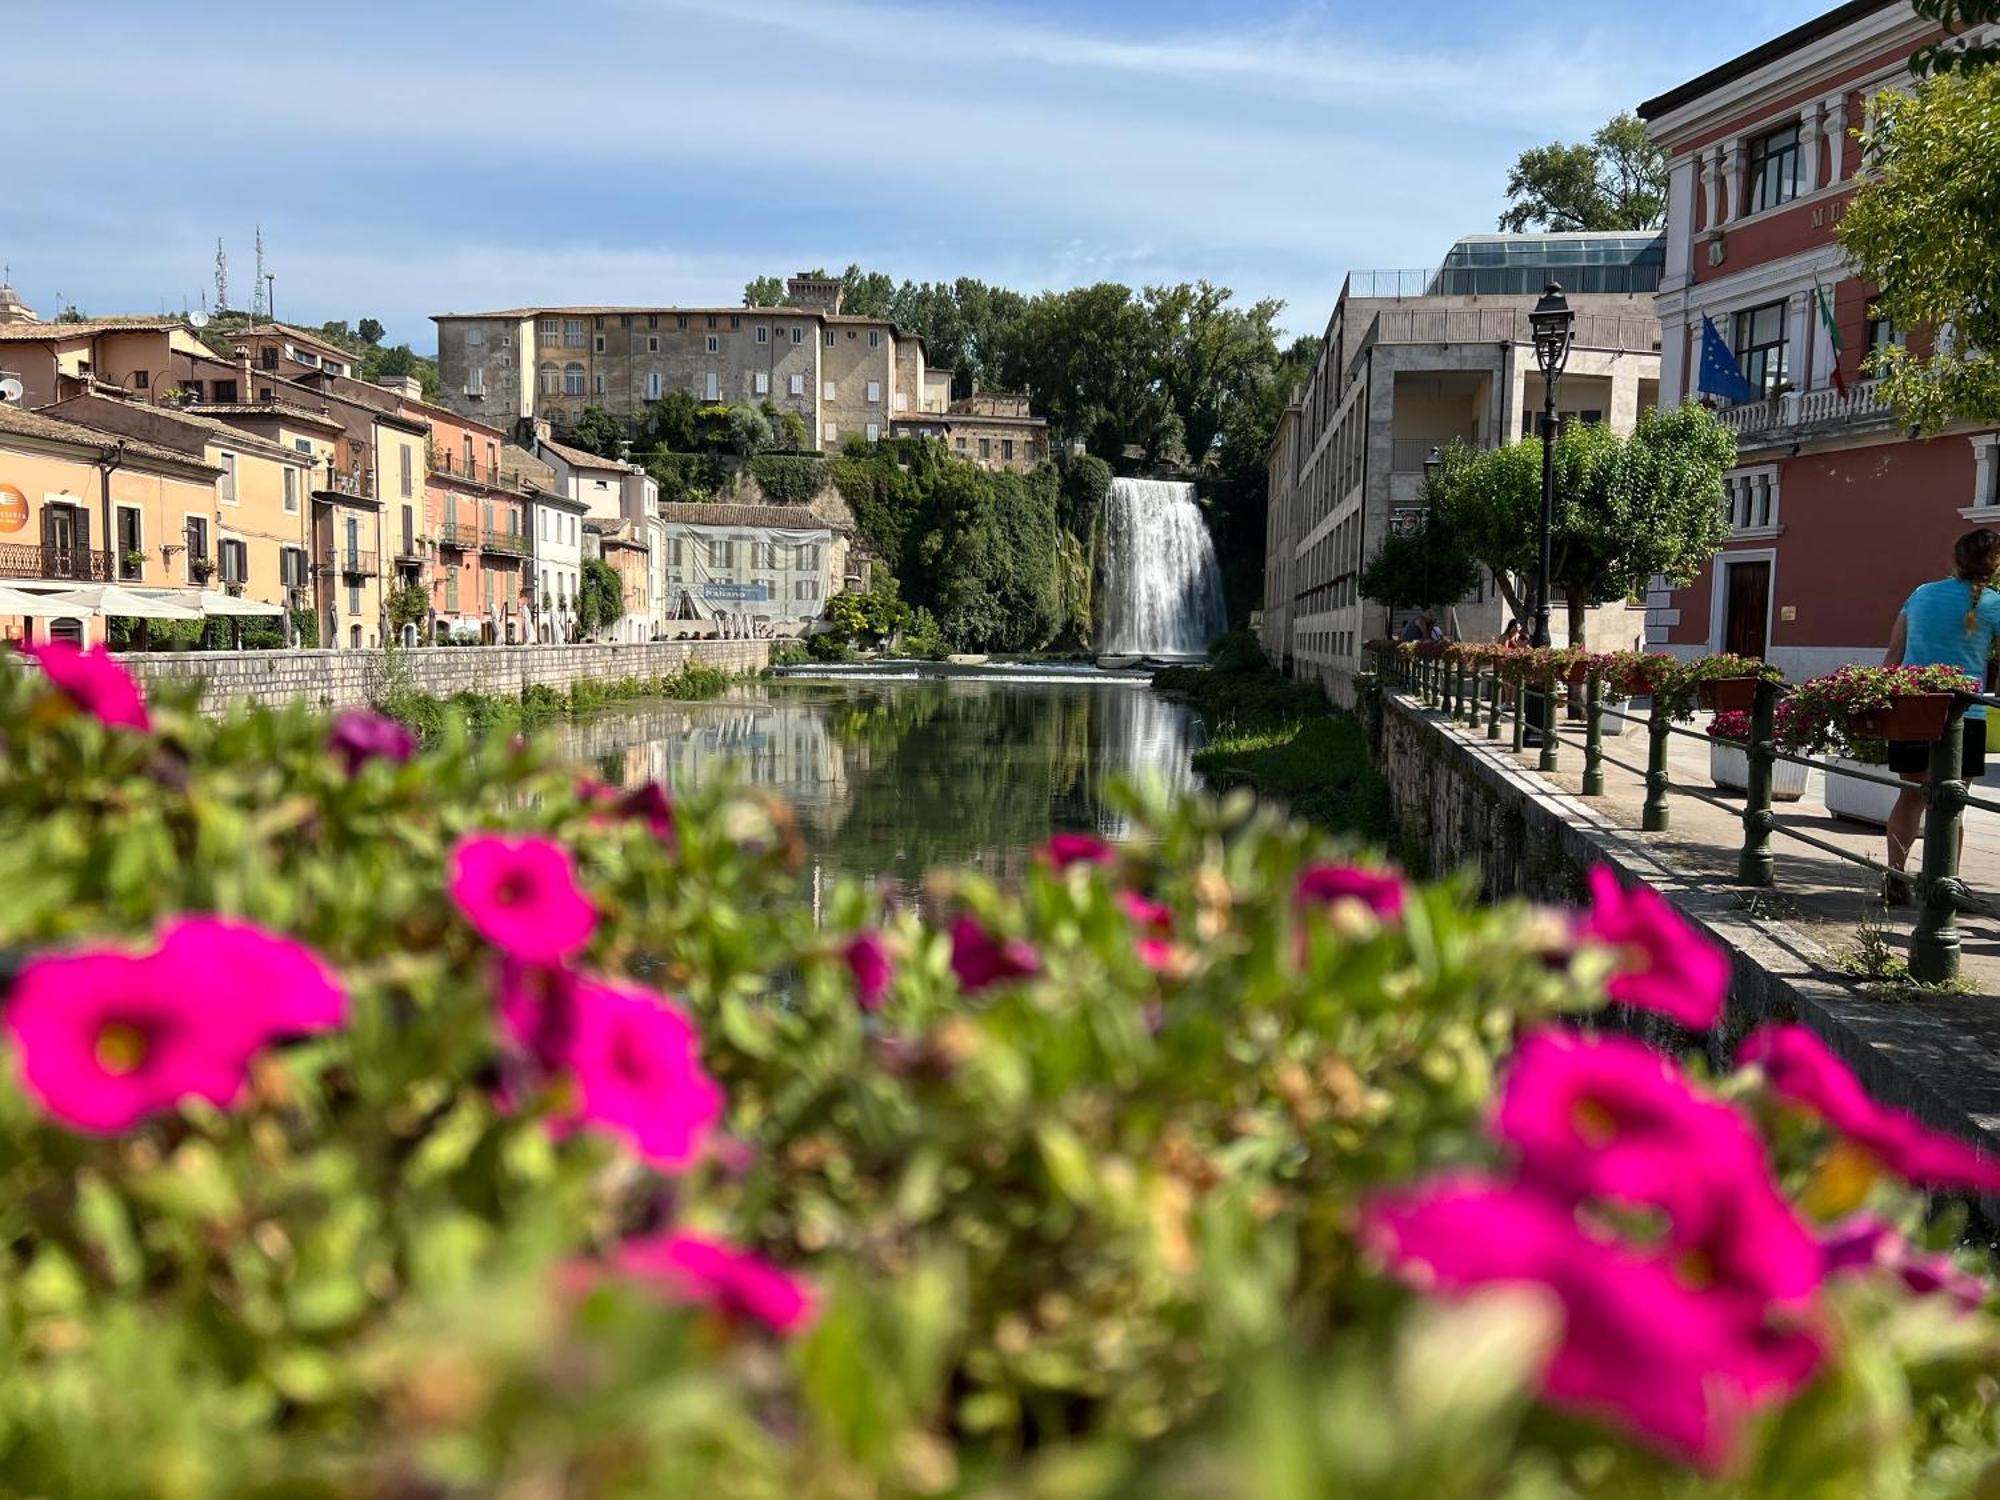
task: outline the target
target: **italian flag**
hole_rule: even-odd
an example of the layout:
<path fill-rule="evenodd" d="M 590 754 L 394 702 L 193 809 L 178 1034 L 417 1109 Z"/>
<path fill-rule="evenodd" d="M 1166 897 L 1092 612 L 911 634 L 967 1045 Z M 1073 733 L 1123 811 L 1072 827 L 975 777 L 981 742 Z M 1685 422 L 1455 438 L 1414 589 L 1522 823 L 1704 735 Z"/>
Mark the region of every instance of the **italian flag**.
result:
<path fill-rule="evenodd" d="M 1843 343 L 1834 315 L 1831 299 L 1827 289 L 1816 281 L 1815 285 L 1820 318 L 1829 338 L 1833 354 L 1831 377 L 1834 387 L 1843 397 L 1847 392 L 1847 385 L 1841 369 L 1841 358 Z"/>

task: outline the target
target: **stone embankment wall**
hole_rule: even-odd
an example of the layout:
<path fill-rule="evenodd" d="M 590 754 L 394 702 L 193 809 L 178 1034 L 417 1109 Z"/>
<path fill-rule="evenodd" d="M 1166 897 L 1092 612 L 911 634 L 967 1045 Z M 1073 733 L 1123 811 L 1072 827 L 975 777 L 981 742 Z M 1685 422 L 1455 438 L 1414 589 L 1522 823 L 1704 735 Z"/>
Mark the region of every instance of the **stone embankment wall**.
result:
<path fill-rule="evenodd" d="M 205 681 L 204 705 L 218 711 L 231 702 L 246 700 L 274 706 L 296 700 L 327 709 L 366 703 L 383 692 L 393 671 L 397 684 L 442 697 L 466 691 L 513 697 L 530 684 L 563 688 L 576 681 L 669 676 L 691 661 L 731 672 L 757 671 L 769 665 L 770 642 L 762 640 L 659 641 L 641 644 L 579 644 L 406 649 L 395 652 L 393 669 L 382 651 L 285 650 L 232 652 L 128 653 L 118 658 L 146 684 Z"/>
<path fill-rule="evenodd" d="M 1620 1017 L 1628 1027 L 1674 1050 L 1702 1047 L 1716 1066 L 1727 1066 L 1744 1034 L 1767 1020 L 1799 1021 L 1808 1025 L 1856 1071 L 1874 1095 L 2000 1157 L 2000 1026 L 1988 1016 L 1991 1000 L 1949 994 L 1891 1002 L 1842 977 L 1833 955 L 1802 931 L 1761 913 L 1759 901 L 1739 887 L 1669 865 L 1659 840 L 1615 825 L 1589 802 L 1550 785 L 1497 744 L 1456 729 L 1409 703 L 1390 697 L 1369 715 L 1378 759 L 1409 854 L 1436 875 L 1474 869 L 1488 898 L 1525 897 L 1569 906 L 1581 902 L 1588 870 L 1607 864 L 1627 882 L 1646 882 L 1726 950 L 1732 963 L 1732 993 L 1723 1023 L 1704 1040 L 1643 1016 Z M 2000 1229 L 2000 1201 L 1982 1202 L 1984 1221 Z M 1566 744 L 1561 752 L 1573 762 L 1580 752 Z"/>

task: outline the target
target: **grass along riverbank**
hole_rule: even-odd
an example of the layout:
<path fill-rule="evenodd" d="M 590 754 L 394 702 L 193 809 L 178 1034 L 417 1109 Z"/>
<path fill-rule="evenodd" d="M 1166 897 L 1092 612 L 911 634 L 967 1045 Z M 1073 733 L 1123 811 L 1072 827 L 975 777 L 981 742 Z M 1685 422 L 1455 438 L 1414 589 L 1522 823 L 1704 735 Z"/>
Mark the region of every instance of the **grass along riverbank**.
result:
<path fill-rule="evenodd" d="M 1218 790 L 1242 786 L 1285 805 L 1295 814 L 1327 831 L 1395 849 L 1399 841 L 1386 786 L 1371 762 L 1364 726 L 1355 716 L 1333 707 L 1316 687 L 1289 681 L 1268 665 L 1252 637 L 1234 633 L 1215 644 L 1207 667 L 1163 669 L 1154 679 L 1154 688 L 1189 700 L 1209 731 L 1206 745 L 1193 759 L 1194 767 Z"/>
<path fill-rule="evenodd" d="M 373 706 L 415 731 L 420 738 L 431 739 L 456 723 L 475 735 L 526 730 L 585 715 L 616 703 L 646 699 L 702 700 L 719 696 L 737 677 L 719 668 L 692 662 L 670 675 L 577 680 L 565 689 L 539 684 L 527 686 L 518 696 L 465 692 L 439 698 L 398 681 L 395 665 L 391 663 L 386 683 Z"/>

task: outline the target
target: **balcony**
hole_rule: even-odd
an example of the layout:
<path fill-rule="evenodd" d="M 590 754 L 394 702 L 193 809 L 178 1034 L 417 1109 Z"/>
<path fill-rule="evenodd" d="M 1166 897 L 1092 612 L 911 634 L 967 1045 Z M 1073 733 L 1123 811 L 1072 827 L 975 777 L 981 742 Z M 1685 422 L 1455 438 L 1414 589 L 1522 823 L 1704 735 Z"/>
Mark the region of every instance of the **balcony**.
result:
<path fill-rule="evenodd" d="M 1740 445 L 1747 448 L 1783 445 L 1852 430 L 1880 429 L 1894 424 L 1894 414 L 1880 395 L 1878 382 L 1868 381 L 1851 386 L 1845 394 L 1834 388 L 1784 394 L 1723 409 L 1717 413 L 1717 422 L 1737 435 Z"/>
<path fill-rule="evenodd" d="M 468 550 L 477 543 L 477 526 L 447 518 L 439 527 L 438 540 L 440 547 L 463 551 Z"/>
<path fill-rule="evenodd" d="M 324 567 L 350 577 L 375 577 L 379 570 L 379 559 L 377 553 L 342 547 L 329 548 L 324 554 Z"/>
<path fill-rule="evenodd" d="M 367 498 L 373 498 L 375 494 L 373 470 L 363 465 L 354 465 L 345 470 L 335 469 L 329 474 L 327 483 L 323 487 L 323 492 Z"/>
<path fill-rule="evenodd" d="M 483 551 L 514 557 L 526 556 L 530 550 L 528 534 L 522 532 L 488 527 L 483 529 L 480 546 Z"/>
<path fill-rule="evenodd" d="M 81 581 L 110 581 L 113 576 L 113 558 L 110 552 L 57 544 L 0 544 L 0 577 L 23 579 L 67 579 Z"/>
<path fill-rule="evenodd" d="M 432 474 L 496 488 L 519 488 L 518 483 L 511 483 L 498 463 L 480 464 L 476 458 L 469 460 L 448 450 L 433 446 L 427 453 L 428 466 Z"/>

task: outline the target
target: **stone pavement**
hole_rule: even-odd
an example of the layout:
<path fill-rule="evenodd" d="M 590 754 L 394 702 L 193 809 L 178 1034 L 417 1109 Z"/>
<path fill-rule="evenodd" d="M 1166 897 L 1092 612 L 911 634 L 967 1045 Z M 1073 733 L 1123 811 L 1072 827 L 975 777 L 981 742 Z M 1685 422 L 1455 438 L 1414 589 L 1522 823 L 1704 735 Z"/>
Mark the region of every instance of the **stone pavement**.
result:
<path fill-rule="evenodd" d="M 1838 958 L 1855 954 L 1870 932 L 1902 957 L 1914 922 L 1914 908 L 1886 909 L 1880 899 L 1880 875 L 1785 836 L 1785 829 L 1797 829 L 1848 851 L 1881 860 L 1886 856 L 1882 829 L 1832 816 L 1823 802 L 1823 773 L 1814 769 L 1802 801 L 1774 804 L 1779 830 L 1771 840 L 1776 863 L 1775 884 L 1769 889 L 1742 891 L 1739 898 L 1748 913 L 1776 918 L 1814 938 Z M 1642 836 L 1668 864 L 1693 876 L 1733 885 L 1742 838 L 1740 793 L 1719 791 L 1710 780 L 1708 742 L 1677 734 L 1669 742 L 1671 831 Z M 1989 910 L 1961 916 L 1962 978 L 1981 996 L 2000 996 L 2000 814 L 1973 808 L 1967 811 L 1960 877 Z M 1579 798 L 1618 829 L 1637 831 L 1641 824 L 1647 744 L 1643 723 L 1634 723 L 1624 735 L 1604 737 L 1605 795 L 1582 800 L 1583 725 L 1566 721 L 1558 726 L 1561 745 L 1554 785 Z M 1974 785 L 1974 793 L 2000 802 L 2000 782 L 1992 775 Z M 1519 763 L 1532 770 L 1539 752 L 1530 746 Z M 1699 713 L 1689 728 L 1704 729 L 1709 716 Z M 1913 870 L 1921 866 L 1921 842 L 1909 861 Z M 1698 799 L 1694 793 L 1724 800 L 1724 807 Z M 2000 1046 L 2000 1016 L 1995 1017 L 1993 1041 Z M 1509 738 L 1496 747 L 1511 756 Z M 1503 736 L 1512 727 L 1503 715 Z"/>

